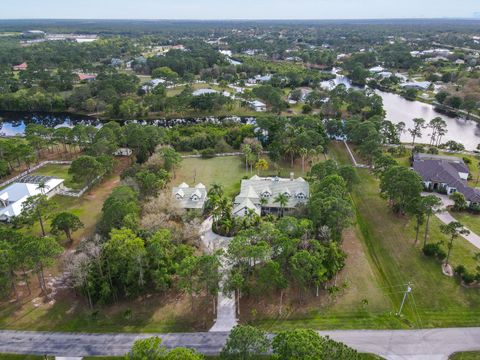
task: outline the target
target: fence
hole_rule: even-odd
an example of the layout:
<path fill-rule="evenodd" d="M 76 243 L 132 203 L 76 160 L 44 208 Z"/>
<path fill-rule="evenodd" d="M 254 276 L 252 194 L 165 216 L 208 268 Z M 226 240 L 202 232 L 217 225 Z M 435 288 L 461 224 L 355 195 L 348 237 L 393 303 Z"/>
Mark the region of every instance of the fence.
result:
<path fill-rule="evenodd" d="M 10 184 L 23 177 L 37 170 L 46 165 L 51 164 L 67 165 L 71 164 L 71 161 L 58 161 L 50 160 L 48 161 L 44 161 L 32 167 L 18 175 L 14 176 L 14 177 L 7 180 L 0 184 L 0 188 Z"/>
<path fill-rule="evenodd" d="M 218 157 L 237 156 L 244 155 L 244 153 L 240 152 L 233 152 L 229 153 L 220 153 L 204 155 L 200 154 L 184 155 L 180 157 L 184 158 L 194 158 L 211 157 Z"/>
<path fill-rule="evenodd" d="M 102 176 L 98 176 L 83 188 L 77 191 L 74 191 L 70 189 L 66 190 L 68 189 L 59 190 L 57 194 L 61 195 L 80 198 L 78 197 L 80 197 L 91 187 L 98 181 L 102 178 Z"/>

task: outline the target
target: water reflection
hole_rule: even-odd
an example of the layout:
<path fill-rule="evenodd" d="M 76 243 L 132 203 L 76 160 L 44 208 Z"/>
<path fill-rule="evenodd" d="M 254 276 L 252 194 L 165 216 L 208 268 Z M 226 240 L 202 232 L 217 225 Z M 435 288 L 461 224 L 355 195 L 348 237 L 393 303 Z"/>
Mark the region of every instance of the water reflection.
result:
<path fill-rule="evenodd" d="M 441 117 L 447 122 L 448 132 L 443 138 L 442 142 L 453 140 L 462 143 L 469 150 L 474 150 L 480 142 L 480 124 L 474 121 L 458 117 L 450 117 L 437 111 L 432 105 L 416 101 L 409 101 L 396 94 L 375 90 L 376 93 L 382 97 L 384 108 L 386 112 L 386 119 L 395 123 L 404 122 L 407 129 L 413 127 L 413 118 L 424 118 L 427 122 L 436 117 Z M 330 89 L 338 85 L 343 84 L 348 88 L 353 87 L 351 81 L 345 76 L 338 74 L 338 69 L 332 70 L 336 75 L 335 79 L 328 81 L 322 82 L 322 87 Z M 429 142 L 430 132 L 428 128 L 423 130 L 422 141 L 427 143 Z M 411 137 L 407 131 L 402 135 L 401 140 L 405 143 L 411 141 Z"/>

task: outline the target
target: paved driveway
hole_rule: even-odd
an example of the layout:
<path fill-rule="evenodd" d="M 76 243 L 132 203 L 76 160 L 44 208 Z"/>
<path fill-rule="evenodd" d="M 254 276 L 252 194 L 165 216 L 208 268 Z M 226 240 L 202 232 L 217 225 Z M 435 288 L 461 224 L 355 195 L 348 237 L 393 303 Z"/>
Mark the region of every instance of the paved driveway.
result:
<path fill-rule="evenodd" d="M 217 316 L 214 324 L 209 331 L 212 332 L 229 332 L 238 322 L 236 316 L 236 302 L 234 298 L 234 294 L 224 294 L 222 290 L 228 274 L 229 267 L 225 258 L 221 257 L 221 264 L 222 278 L 220 282 L 220 290 L 217 297 Z M 213 221 L 211 217 L 201 224 L 200 235 L 201 239 L 206 251 L 211 253 L 218 249 L 226 250 L 231 239 L 228 237 L 223 237 L 214 233 L 212 230 L 212 225 Z"/>
<path fill-rule="evenodd" d="M 449 224 L 450 222 L 457 221 L 446 209 L 449 206 L 453 205 L 455 203 L 446 195 L 435 193 L 428 193 L 424 192 L 421 196 L 433 195 L 437 196 L 442 202 L 442 209 L 444 210 L 435 214 L 437 218 L 445 224 Z M 480 236 L 469 229 L 470 234 L 466 235 L 460 235 L 480 250 Z"/>

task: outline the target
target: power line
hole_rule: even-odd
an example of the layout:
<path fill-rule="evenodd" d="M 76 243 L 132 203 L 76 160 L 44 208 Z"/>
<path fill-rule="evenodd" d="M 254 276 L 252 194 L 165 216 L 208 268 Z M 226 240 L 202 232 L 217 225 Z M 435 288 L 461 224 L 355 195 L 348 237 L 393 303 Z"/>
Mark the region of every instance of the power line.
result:
<path fill-rule="evenodd" d="M 403 309 L 404 305 L 409 293 L 411 293 L 412 289 L 412 287 L 410 281 L 407 285 L 402 301 L 400 307 L 399 311 L 397 312 L 397 316 L 400 316 Z"/>

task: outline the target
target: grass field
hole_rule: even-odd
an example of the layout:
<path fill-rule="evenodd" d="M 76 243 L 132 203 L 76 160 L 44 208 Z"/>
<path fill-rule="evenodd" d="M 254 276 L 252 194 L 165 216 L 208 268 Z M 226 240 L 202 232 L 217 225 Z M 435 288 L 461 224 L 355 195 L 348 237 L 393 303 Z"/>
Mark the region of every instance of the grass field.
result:
<path fill-rule="evenodd" d="M 449 359 L 452 360 L 480 360 L 480 352 L 460 352 L 462 353 L 457 353 L 452 355 Z"/>
<path fill-rule="evenodd" d="M 57 177 L 65 180 L 64 185 L 69 188 L 74 189 L 81 189 L 83 186 L 83 184 L 80 184 L 73 181 L 72 176 L 68 172 L 70 165 L 48 164 L 33 172 L 31 175 L 39 175 Z"/>
<path fill-rule="evenodd" d="M 243 177 L 250 177 L 256 174 L 255 168 L 252 172 L 245 170 L 244 159 L 240 156 L 230 156 L 226 157 L 219 157 L 207 159 L 199 158 L 184 158 L 179 169 L 176 172 L 176 176 L 172 181 L 172 187 L 184 182 L 191 186 L 199 182 L 203 183 L 208 189 L 213 183 L 223 184 L 226 194 L 233 197 L 239 193 L 240 189 L 240 182 Z M 269 160 L 266 156 L 265 158 L 271 165 L 269 170 L 261 171 L 259 176 L 276 176 L 289 177 L 292 171 L 296 177 L 301 176 L 305 176 L 308 169 L 305 165 L 305 170 L 302 174 L 301 160 L 297 160 L 292 169 L 290 161 L 281 161 L 275 169 Z"/>
<path fill-rule="evenodd" d="M 209 159 L 195 158 L 187 158 L 183 159 L 180 167 L 176 172 L 176 176 L 172 181 L 172 185 L 175 186 L 183 182 L 187 183 L 191 186 L 201 182 L 208 188 L 215 183 L 223 185 L 225 191 L 227 195 L 232 196 L 236 195 L 240 189 L 240 182 L 243 176 L 247 175 L 241 158 L 236 156 L 229 156 L 227 157 L 218 157 Z"/>
<path fill-rule="evenodd" d="M 459 212 L 455 212 L 451 214 L 469 229 L 477 234 L 480 234 L 480 215 L 477 215 L 464 212 L 458 213 Z"/>

